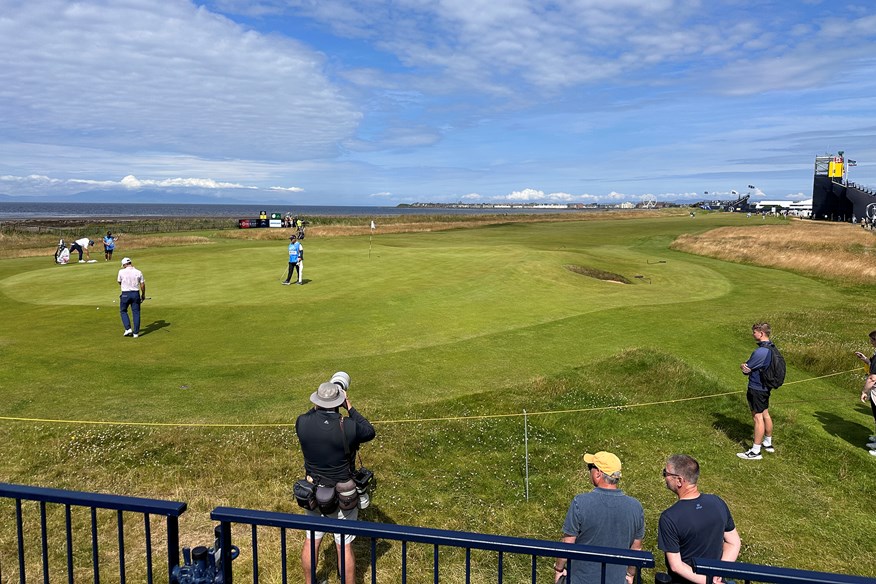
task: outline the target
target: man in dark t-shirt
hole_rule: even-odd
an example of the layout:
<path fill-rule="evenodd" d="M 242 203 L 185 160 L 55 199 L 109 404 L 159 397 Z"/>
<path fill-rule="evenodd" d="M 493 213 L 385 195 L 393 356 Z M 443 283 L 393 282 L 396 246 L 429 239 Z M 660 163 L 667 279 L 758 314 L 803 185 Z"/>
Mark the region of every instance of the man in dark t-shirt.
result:
<path fill-rule="evenodd" d="M 674 584 L 708 584 L 705 575 L 694 573 L 691 560 L 698 557 L 735 562 L 740 550 L 741 542 L 731 514 L 725 502 L 715 495 L 701 494 L 698 489 L 699 464 L 693 457 L 678 454 L 671 456 L 667 461 L 663 473 L 667 488 L 676 494 L 679 500 L 661 514 L 658 525 L 658 548 L 665 552 L 668 573 Z"/>

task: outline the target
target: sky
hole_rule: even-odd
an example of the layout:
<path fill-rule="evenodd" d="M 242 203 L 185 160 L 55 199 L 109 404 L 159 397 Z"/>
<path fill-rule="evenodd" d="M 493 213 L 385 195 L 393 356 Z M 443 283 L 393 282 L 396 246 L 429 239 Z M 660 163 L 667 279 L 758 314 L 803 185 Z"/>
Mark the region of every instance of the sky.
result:
<path fill-rule="evenodd" d="M 178 197 L 194 193 L 216 201 L 279 201 L 304 205 L 392 205 L 417 202 L 479 202 L 606 203 L 643 200 L 686 201 L 750 193 L 756 199 L 809 199 L 815 156 L 843 151 L 858 164 L 849 170 L 849 180 L 876 188 L 876 3 L 809 0 L 363 0 L 0 0 L 0 194 L 43 201 L 73 195 L 85 202 L 101 193 L 150 191 Z"/>

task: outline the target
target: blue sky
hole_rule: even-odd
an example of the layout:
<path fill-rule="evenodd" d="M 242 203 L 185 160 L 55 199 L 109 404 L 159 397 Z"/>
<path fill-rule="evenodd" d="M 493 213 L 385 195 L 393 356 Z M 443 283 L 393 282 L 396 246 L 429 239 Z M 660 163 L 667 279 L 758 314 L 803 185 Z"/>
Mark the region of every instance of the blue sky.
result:
<path fill-rule="evenodd" d="M 359 0 L 160 0 L 0 0 L 0 194 L 45 199 L 78 193 L 149 190 L 256 202 L 279 200 L 302 205 L 393 205 L 412 202 L 636 202 L 649 195 L 660 200 L 688 200 L 739 191 L 770 199 L 810 197 L 814 156 L 843 150 L 859 164 L 850 170 L 849 180 L 876 187 L 876 4 L 870 1 L 604 0 Z"/>

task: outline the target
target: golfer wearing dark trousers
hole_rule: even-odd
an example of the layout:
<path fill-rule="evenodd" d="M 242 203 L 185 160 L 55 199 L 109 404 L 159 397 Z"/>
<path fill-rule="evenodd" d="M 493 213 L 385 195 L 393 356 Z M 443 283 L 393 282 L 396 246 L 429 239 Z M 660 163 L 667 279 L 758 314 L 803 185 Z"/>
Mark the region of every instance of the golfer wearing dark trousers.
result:
<path fill-rule="evenodd" d="M 130 258 L 124 257 L 121 263 L 123 267 L 119 270 L 117 280 L 121 289 L 119 305 L 121 319 L 125 329 L 124 336 L 138 337 L 140 328 L 140 304 L 145 298 L 145 280 L 142 272 L 133 266 Z M 130 306 L 133 319 L 133 327 L 127 311 Z"/>
<path fill-rule="evenodd" d="M 290 242 L 288 247 L 289 259 L 287 278 L 283 282 L 284 285 L 289 285 L 295 270 L 297 269 L 298 273 L 298 277 L 297 284 L 301 285 L 303 282 L 302 276 L 303 262 L 303 247 L 301 243 L 295 240 L 297 236 L 293 235 L 289 237 Z"/>

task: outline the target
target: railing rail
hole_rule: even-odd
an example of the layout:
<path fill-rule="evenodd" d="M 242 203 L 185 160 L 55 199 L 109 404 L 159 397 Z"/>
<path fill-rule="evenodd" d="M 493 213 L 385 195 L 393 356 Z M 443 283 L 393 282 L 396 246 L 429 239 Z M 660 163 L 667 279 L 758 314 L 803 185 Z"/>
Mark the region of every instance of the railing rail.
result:
<path fill-rule="evenodd" d="M 186 509 L 186 503 L 152 499 L 28 486 L 5 483 L 0 483 L 0 498 L 15 500 L 15 512 L 19 575 L 20 584 L 26 583 L 24 516 L 23 501 L 39 502 L 41 555 L 43 582 L 50 582 L 46 504 L 64 504 L 67 571 L 67 579 L 70 584 L 74 581 L 73 566 L 72 507 L 90 508 L 91 547 L 93 577 L 96 584 L 100 581 L 97 509 L 116 511 L 116 521 L 118 537 L 119 581 L 124 584 L 126 579 L 124 524 L 124 513 L 135 513 L 143 515 L 145 538 L 147 581 L 151 584 L 153 580 L 152 565 L 152 541 L 150 515 L 166 517 L 167 541 L 168 582 L 171 578 L 173 569 L 179 564 L 179 529 L 178 518 Z"/>
<path fill-rule="evenodd" d="M 220 522 L 223 577 L 225 584 L 232 584 L 231 539 L 231 523 L 250 525 L 252 530 L 253 558 L 253 582 L 258 582 L 257 526 L 281 528 L 281 555 L 283 559 L 283 577 L 286 582 L 286 565 L 285 530 L 318 531 L 346 535 L 371 537 L 371 581 L 376 584 L 376 541 L 382 539 L 402 542 L 402 574 L 396 581 L 406 582 L 406 543 L 421 543 L 435 546 L 433 557 L 434 582 L 438 581 L 439 546 L 466 548 L 466 583 L 470 574 L 469 552 L 474 549 L 498 552 L 498 582 L 502 582 L 502 555 L 508 553 L 526 555 L 532 558 L 532 583 L 536 581 L 536 557 L 565 558 L 573 562 L 582 561 L 629 566 L 635 566 L 637 575 L 636 581 L 641 582 L 641 569 L 655 567 L 654 558 L 650 552 L 580 545 L 533 539 L 371 522 L 342 520 L 304 515 L 224 507 L 217 507 L 211 514 L 211 519 Z M 316 565 L 312 562 L 312 577 L 315 582 Z M 338 567 L 343 574 L 345 566 Z"/>
<path fill-rule="evenodd" d="M 715 576 L 726 579 L 749 582 L 758 582 L 774 584 L 876 584 L 876 578 L 777 567 L 697 558 L 693 560 L 695 572 L 706 575 L 709 582 Z"/>

